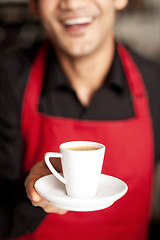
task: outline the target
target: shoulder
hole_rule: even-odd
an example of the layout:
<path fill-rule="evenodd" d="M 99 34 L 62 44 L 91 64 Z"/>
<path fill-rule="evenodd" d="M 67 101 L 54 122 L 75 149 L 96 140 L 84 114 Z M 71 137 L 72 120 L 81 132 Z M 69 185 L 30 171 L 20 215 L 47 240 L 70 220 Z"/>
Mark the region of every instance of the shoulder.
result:
<path fill-rule="evenodd" d="M 148 91 L 151 92 L 152 95 L 153 91 L 158 92 L 160 92 L 160 62 L 149 59 L 139 54 L 134 50 L 131 48 L 127 46 L 125 46 L 128 51 L 130 54 L 135 63 L 139 70 L 141 74 L 145 85 Z"/>
<path fill-rule="evenodd" d="M 131 48 L 127 46 L 126 47 L 133 59 L 138 68 L 142 75 L 148 78 L 153 77 L 151 78 L 156 77 L 160 74 L 160 62 L 153 60 L 152 60 L 141 55 Z"/>
<path fill-rule="evenodd" d="M 22 97 L 23 93 L 29 74 L 31 65 L 38 50 L 40 46 L 40 43 L 36 43 L 29 49 L 17 49 L 4 55 L 0 57 L 0 83 L 1 89 L 6 89 L 6 88 L 10 89 L 10 91 L 13 97 L 19 101 L 18 97 Z"/>
<path fill-rule="evenodd" d="M 13 50 L 8 53 L 7 53 L 0 57 L 0 71 L 6 71 L 9 73 L 7 74 L 15 75 L 19 74 L 25 70 L 28 66 L 31 66 L 32 62 L 37 51 L 39 46 L 39 43 L 36 43 L 28 49 L 19 49 Z"/>

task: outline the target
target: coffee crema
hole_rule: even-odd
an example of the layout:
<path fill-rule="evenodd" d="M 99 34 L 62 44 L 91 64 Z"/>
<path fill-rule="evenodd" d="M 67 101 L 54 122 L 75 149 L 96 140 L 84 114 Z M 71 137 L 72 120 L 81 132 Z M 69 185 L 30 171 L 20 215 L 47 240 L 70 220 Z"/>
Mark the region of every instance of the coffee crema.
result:
<path fill-rule="evenodd" d="M 65 148 L 69 150 L 81 151 L 85 151 L 98 150 L 99 148 L 98 147 L 90 146 L 84 145 L 86 146 L 77 146 Z"/>

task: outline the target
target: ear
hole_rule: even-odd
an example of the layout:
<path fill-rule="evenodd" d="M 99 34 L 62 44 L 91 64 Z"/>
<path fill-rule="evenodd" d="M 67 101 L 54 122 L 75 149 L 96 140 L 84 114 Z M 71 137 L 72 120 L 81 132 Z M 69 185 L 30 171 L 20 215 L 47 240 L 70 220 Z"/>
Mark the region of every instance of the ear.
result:
<path fill-rule="evenodd" d="M 115 9 L 117 10 L 121 10 L 125 8 L 127 5 L 128 4 L 128 0 L 114 0 Z"/>
<path fill-rule="evenodd" d="M 35 15 L 39 15 L 38 2 L 38 0 L 29 0 L 29 5 L 31 12 Z"/>

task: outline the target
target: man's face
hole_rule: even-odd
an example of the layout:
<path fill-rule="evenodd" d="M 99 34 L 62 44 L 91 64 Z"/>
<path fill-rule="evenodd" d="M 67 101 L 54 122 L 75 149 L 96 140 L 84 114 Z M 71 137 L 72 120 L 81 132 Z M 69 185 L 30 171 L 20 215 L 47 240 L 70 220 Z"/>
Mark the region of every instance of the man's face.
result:
<path fill-rule="evenodd" d="M 109 38 L 113 38 L 113 31 L 116 5 L 115 2 L 122 1 L 127 1 L 125 0 L 39 0 L 38 7 L 38 11 L 41 18 L 42 23 L 52 42 L 56 48 L 62 51 L 66 54 L 72 57 L 84 56 L 90 54 L 95 51 L 101 46 L 107 42 Z M 35 1 L 37 0 L 30 0 Z"/>

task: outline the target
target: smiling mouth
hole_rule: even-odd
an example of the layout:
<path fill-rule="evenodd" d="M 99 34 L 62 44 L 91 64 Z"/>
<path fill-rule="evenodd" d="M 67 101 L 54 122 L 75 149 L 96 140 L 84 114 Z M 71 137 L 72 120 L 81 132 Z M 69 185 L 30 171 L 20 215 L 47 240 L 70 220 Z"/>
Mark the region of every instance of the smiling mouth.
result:
<path fill-rule="evenodd" d="M 62 24 L 66 26 L 79 25 L 88 24 L 92 23 L 94 19 L 92 18 L 94 17 L 80 17 L 76 18 L 73 18 L 64 20 L 62 23 Z"/>
<path fill-rule="evenodd" d="M 67 30 L 72 31 L 76 31 L 81 30 L 90 25 L 94 22 L 94 17 L 72 17 L 74 18 L 69 18 L 64 20 L 60 20 L 61 23 Z"/>
<path fill-rule="evenodd" d="M 76 35 L 80 34 L 80 35 L 85 33 L 85 29 L 86 31 L 96 20 L 101 14 L 101 10 L 98 8 L 93 6 L 89 8 L 78 8 L 74 10 L 64 11 L 59 12 L 59 13 L 55 16 L 65 31 L 76 36 Z"/>

